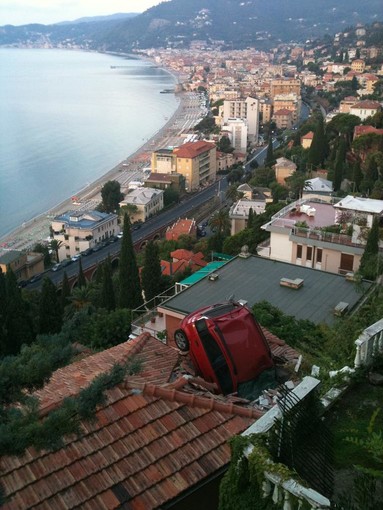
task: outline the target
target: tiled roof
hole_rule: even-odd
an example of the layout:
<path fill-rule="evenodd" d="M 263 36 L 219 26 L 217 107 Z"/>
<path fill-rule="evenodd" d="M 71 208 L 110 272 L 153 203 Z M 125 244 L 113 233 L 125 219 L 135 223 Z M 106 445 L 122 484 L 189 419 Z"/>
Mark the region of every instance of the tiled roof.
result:
<path fill-rule="evenodd" d="M 380 109 L 381 107 L 380 103 L 376 101 L 369 100 L 366 100 L 355 103 L 351 108 L 354 109 Z"/>
<path fill-rule="evenodd" d="M 193 394 L 181 390 L 188 380 L 184 377 L 168 384 L 178 352 L 145 334 L 136 339 L 85 359 L 56 372 L 47 387 L 37 393 L 45 410 L 60 401 L 63 397 L 76 393 L 99 373 L 109 369 L 113 363 L 125 361 L 134 354 L 142 358 L 143 370 L 138 376 L 130 377 L 122 384 L 107 392 L 107 402 L 98 410 L 94 423 L 84 423 L 82 436 L 65 438 L 65 447 L 53 452 L 47 451 L 36 452 L 32 447 L 21 457 L 8 456 L 1 459 L 1 478 L 7 500 L 2 510 L 45 509 L 65 509 L 80 508 L 86 510 L 124 508 L 132 510 L 148 510 L 157 508 L 207 478 L 228 463 L 230 458 L 229 438 L 245 430 L 261 415 L 262 411 L 237 405 L 205 393 Z"/>
<path fill-rule="evenodd" d="M 373 133 L 381 135 L 383 135 L 383 129 L 378 129 L 372 126 L 368 125 L 360 125 L 354 127 L 354 137 L 356 137 L 367 134 Z"/>
<path fill-rule="evenodd" d="M 190 158 L 192 159 L 205 152 L 212 150 L 215 146 L 215 144 L 207 142 L 201 141 L 191 142 L 186 143 L 179 147 L 174 149 L 174 154 L 175 152 L 178 158 Z"/>

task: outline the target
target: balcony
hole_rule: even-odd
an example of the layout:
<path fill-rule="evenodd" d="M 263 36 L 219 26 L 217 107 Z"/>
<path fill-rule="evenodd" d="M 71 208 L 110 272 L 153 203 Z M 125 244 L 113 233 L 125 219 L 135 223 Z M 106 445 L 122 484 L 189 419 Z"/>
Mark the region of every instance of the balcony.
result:
<path fill-rule="evenodd" d="M 353 237 L 346 234 L 335 233 L 331 232 L 327 232 L 323 230 L 315 230 L 309 229 L 302 227 L 292 227 L 290 235 L 295 237 L 302 238 L 315 242 L 316 241 L 320 241 L 324 243 L 329 243 L 352 247 L 357 248 L 362 251 L 364 250 L 364 244 L 353 242 Z"/>

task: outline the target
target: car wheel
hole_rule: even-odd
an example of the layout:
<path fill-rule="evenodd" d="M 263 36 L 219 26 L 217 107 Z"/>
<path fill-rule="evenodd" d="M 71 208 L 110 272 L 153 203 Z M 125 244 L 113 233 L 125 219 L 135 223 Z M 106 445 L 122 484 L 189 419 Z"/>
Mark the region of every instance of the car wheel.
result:
<path fill-rule="evenodd" d="M 176 344 L 178 348 L 182 351 L 188 351 L 190 347 L 189 342 L 189 341 L 186 335 L 181 329 L 175 331 L 174 338 Z"/>

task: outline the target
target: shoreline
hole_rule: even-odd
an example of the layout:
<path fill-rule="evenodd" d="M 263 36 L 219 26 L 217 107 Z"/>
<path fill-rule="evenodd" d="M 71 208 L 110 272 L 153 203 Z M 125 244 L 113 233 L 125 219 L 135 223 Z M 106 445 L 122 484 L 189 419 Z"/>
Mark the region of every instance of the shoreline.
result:
<path fill-rule="evenodd" d="M 93 182 L 81 189 L 74 195 L 77 199 L 74 204 L 73 195 L 60 202 L 51 208 L 39 214 L 18 226 L 8 233 L 0 237 L 0 248 L 8 250 L 30 250 L 35 244 L 45 241 L 50 234 L 49 227 L 54 216 L 69 210 L 76 210 L 76 204 L 81 203 L 81 201 L 95 199 L 100 193 L 101 188 L 104 183 L 119 176 L 123 172 L 129 172 L 129 167 L 136 164 L 150 163 L 150 156 L 152 151 L 162 147 L 166 142 L 166 140 L 175 135 L 177 130 L 171 127 L 183 118 L 183 111 L 186 97 L 184 92 L 180 92 L 175 95 L 178 97 L 179 104 L 167 122 L 148 139 L 132 153 L 122 160 L 115 166 Z M 175 81 L 174 86 L 179 83 L 179 79 L 176 75 L 165 68 L 161 68 L 165 71 L 172 75 Z M 151 60 L 140 58 L 151 64 Z M 120 54 L 123 59 L 127 54 Z"/>

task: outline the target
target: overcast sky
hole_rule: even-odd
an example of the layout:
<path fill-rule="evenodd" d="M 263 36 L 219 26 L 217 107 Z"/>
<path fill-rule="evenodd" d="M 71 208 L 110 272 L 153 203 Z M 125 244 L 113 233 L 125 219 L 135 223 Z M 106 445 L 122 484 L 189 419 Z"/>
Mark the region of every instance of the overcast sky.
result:
<path fill-rule="evenodd" d="M 117 13 L 143 12 L 150 7 L 160 4 L 160 0 L 0 0 L 0 27 L 7 24 L 20 25 L 34 23 L 50 24 L 62 21 L 68 21 L 87 16 L 107 15 Z"/>

